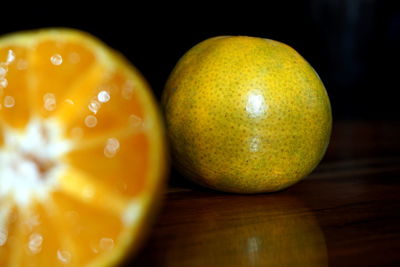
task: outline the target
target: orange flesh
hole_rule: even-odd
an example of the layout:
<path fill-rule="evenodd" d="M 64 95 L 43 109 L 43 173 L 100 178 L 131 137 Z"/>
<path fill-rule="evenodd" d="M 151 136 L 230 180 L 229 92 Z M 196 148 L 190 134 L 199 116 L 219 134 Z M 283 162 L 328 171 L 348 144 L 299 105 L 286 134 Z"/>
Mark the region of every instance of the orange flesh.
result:
<path fill-rule="evenodd" d="M 6 138 L 6 129 L 23 134 L 32 122 L 36 122 L 42 139 L 47 140 L 47 135 L 57 135 L 60 140 L 68 142 L 68 148 L 55 159 L 41 160 L 41 151 L 32 151 L 32 155 L 25 152 L 20 152 L 25 159 L 36 166 L 40 180 L 35 182 L 38 186 L 54 178 L 54 184 L 41 196 L 31 195 L 28 203 L 22 203 L 13 192 L 2 193 L 2 169 L 11 167 L 0 165 L 0 266 L 83 266 L 100 262 L 95 260 L 102 258 L 100 265 L 113 263 L 106 258 L 117 250 L 126 249 L 126 235 L 133 235 L 135 225 L 139 224 L 131 207 L 136 204 L 140 208 L 141 198 L 155 187 L 150 168 L 154 168 L 151 156 L 154 142 L 154 122 L 153 113 L 149 114 L 143 95 L 147 88 L 145 82 L 120 59 L 112 54 L 110 65 L 89 45 L 69 36 L 64 38 L 46 37 L 40 38 L 32 45 L 26 45 L 22 42 L 10 45 L 0 46 L 0 62 L 5 70 L 3 77 L 7 84 L 0 87 L 0 153 L 11 149 Z M 51 173 L 55 165 L 61 168 L 58 172 Z M 44 126 L 48 121 L 50 126 Z"/>

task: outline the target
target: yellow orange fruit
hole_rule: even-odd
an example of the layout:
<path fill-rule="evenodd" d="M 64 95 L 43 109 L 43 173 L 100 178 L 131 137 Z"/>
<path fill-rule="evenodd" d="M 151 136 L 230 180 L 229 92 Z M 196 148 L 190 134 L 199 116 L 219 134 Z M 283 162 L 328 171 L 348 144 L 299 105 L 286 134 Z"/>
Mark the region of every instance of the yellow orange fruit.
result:
<path fill-rule="evenodd" d="M 71 29 L 48 29 L 7 35 L 0 38 L 0 266 L 110 266 L 118 263 L 128 254 L 134 253 L 142 239 L 155 205 L 160 197 L 166 168 L 165 155 L 165 145 L 159 113 L 147 82 L 125 58 L 88 34 Z"/>
<path fill-rule="evenodd" d="M 332 120 L 329 98 L 323 84 L 314 69 L 294 49 L 280 42 L 261 38 L 241 36 L 221 36 L 206 40 L 193 47 L 178 61 L 167 82 L 162 99 L 166 119 L 167 131 L 173 152 L 173 159 L 178 167 L 186 176 L 203 185 L 223 191 L 242 193 L 251 193 L 276 191 L 290 186 L 310 173 L 322 158 L 329 142 Z"/>

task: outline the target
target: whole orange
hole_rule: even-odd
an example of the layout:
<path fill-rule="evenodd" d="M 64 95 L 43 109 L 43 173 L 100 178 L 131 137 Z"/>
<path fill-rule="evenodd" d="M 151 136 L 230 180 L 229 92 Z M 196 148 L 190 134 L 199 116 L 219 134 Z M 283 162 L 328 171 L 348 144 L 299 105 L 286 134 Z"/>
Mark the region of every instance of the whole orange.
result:
<path fill-rule="evenodd" d="M 174 163 L 187 177 L 198 183 L 211 188 L 229 192 L 246 193 L 269 192 L 280 190 L 293 184 L 309 174 L 320 161 L 329 143 L 332 121 L 330 102 L 324 86 L 316 72 L 305 59 L 292 48 L 280 42 L 261 38 L 241 36 L 221 36 L 206 40 L 193 47 L 178 61 L 167 82 L 162 99 L 166 120 L 167 130 L 172 149 Z"/>

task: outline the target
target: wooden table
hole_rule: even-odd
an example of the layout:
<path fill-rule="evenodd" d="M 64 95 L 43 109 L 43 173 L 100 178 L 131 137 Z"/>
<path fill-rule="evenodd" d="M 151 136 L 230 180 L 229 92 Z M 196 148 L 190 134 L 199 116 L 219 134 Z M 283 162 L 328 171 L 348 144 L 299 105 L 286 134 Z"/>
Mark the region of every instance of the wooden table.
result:
<path fill-rule="evenodd" d="M 230 194 L 208 190 L 184 181 L 177 172 L 172 172 L 170 184 L 163 207 L 144 247 L 134 261 L 125 266 L 322 266 L 375 266 L 400 265 L 400 122 L 335 122 L 331 143 L 324 159 L 315 171 L 302 181 L 286 190 L 271 194 L 245 195 Z"/>

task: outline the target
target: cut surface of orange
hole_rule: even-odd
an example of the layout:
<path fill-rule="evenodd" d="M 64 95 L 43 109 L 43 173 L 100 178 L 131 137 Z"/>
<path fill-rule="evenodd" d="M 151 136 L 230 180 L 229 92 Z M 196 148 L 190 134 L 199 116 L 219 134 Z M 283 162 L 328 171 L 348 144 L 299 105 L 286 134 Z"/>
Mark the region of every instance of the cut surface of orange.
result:
<path fill-rule="evenodd" d="M 0 38 L 0 266 L 111 266 L 118 263 L 127 255 L 136 251 L 146 229 L 162 190 L 166 168 L 165 145 L 159 112 L 148 85 L 139 72 L 120 55 L 88 34 L 73 29 L 46 29 L 7 35 Z"/>

